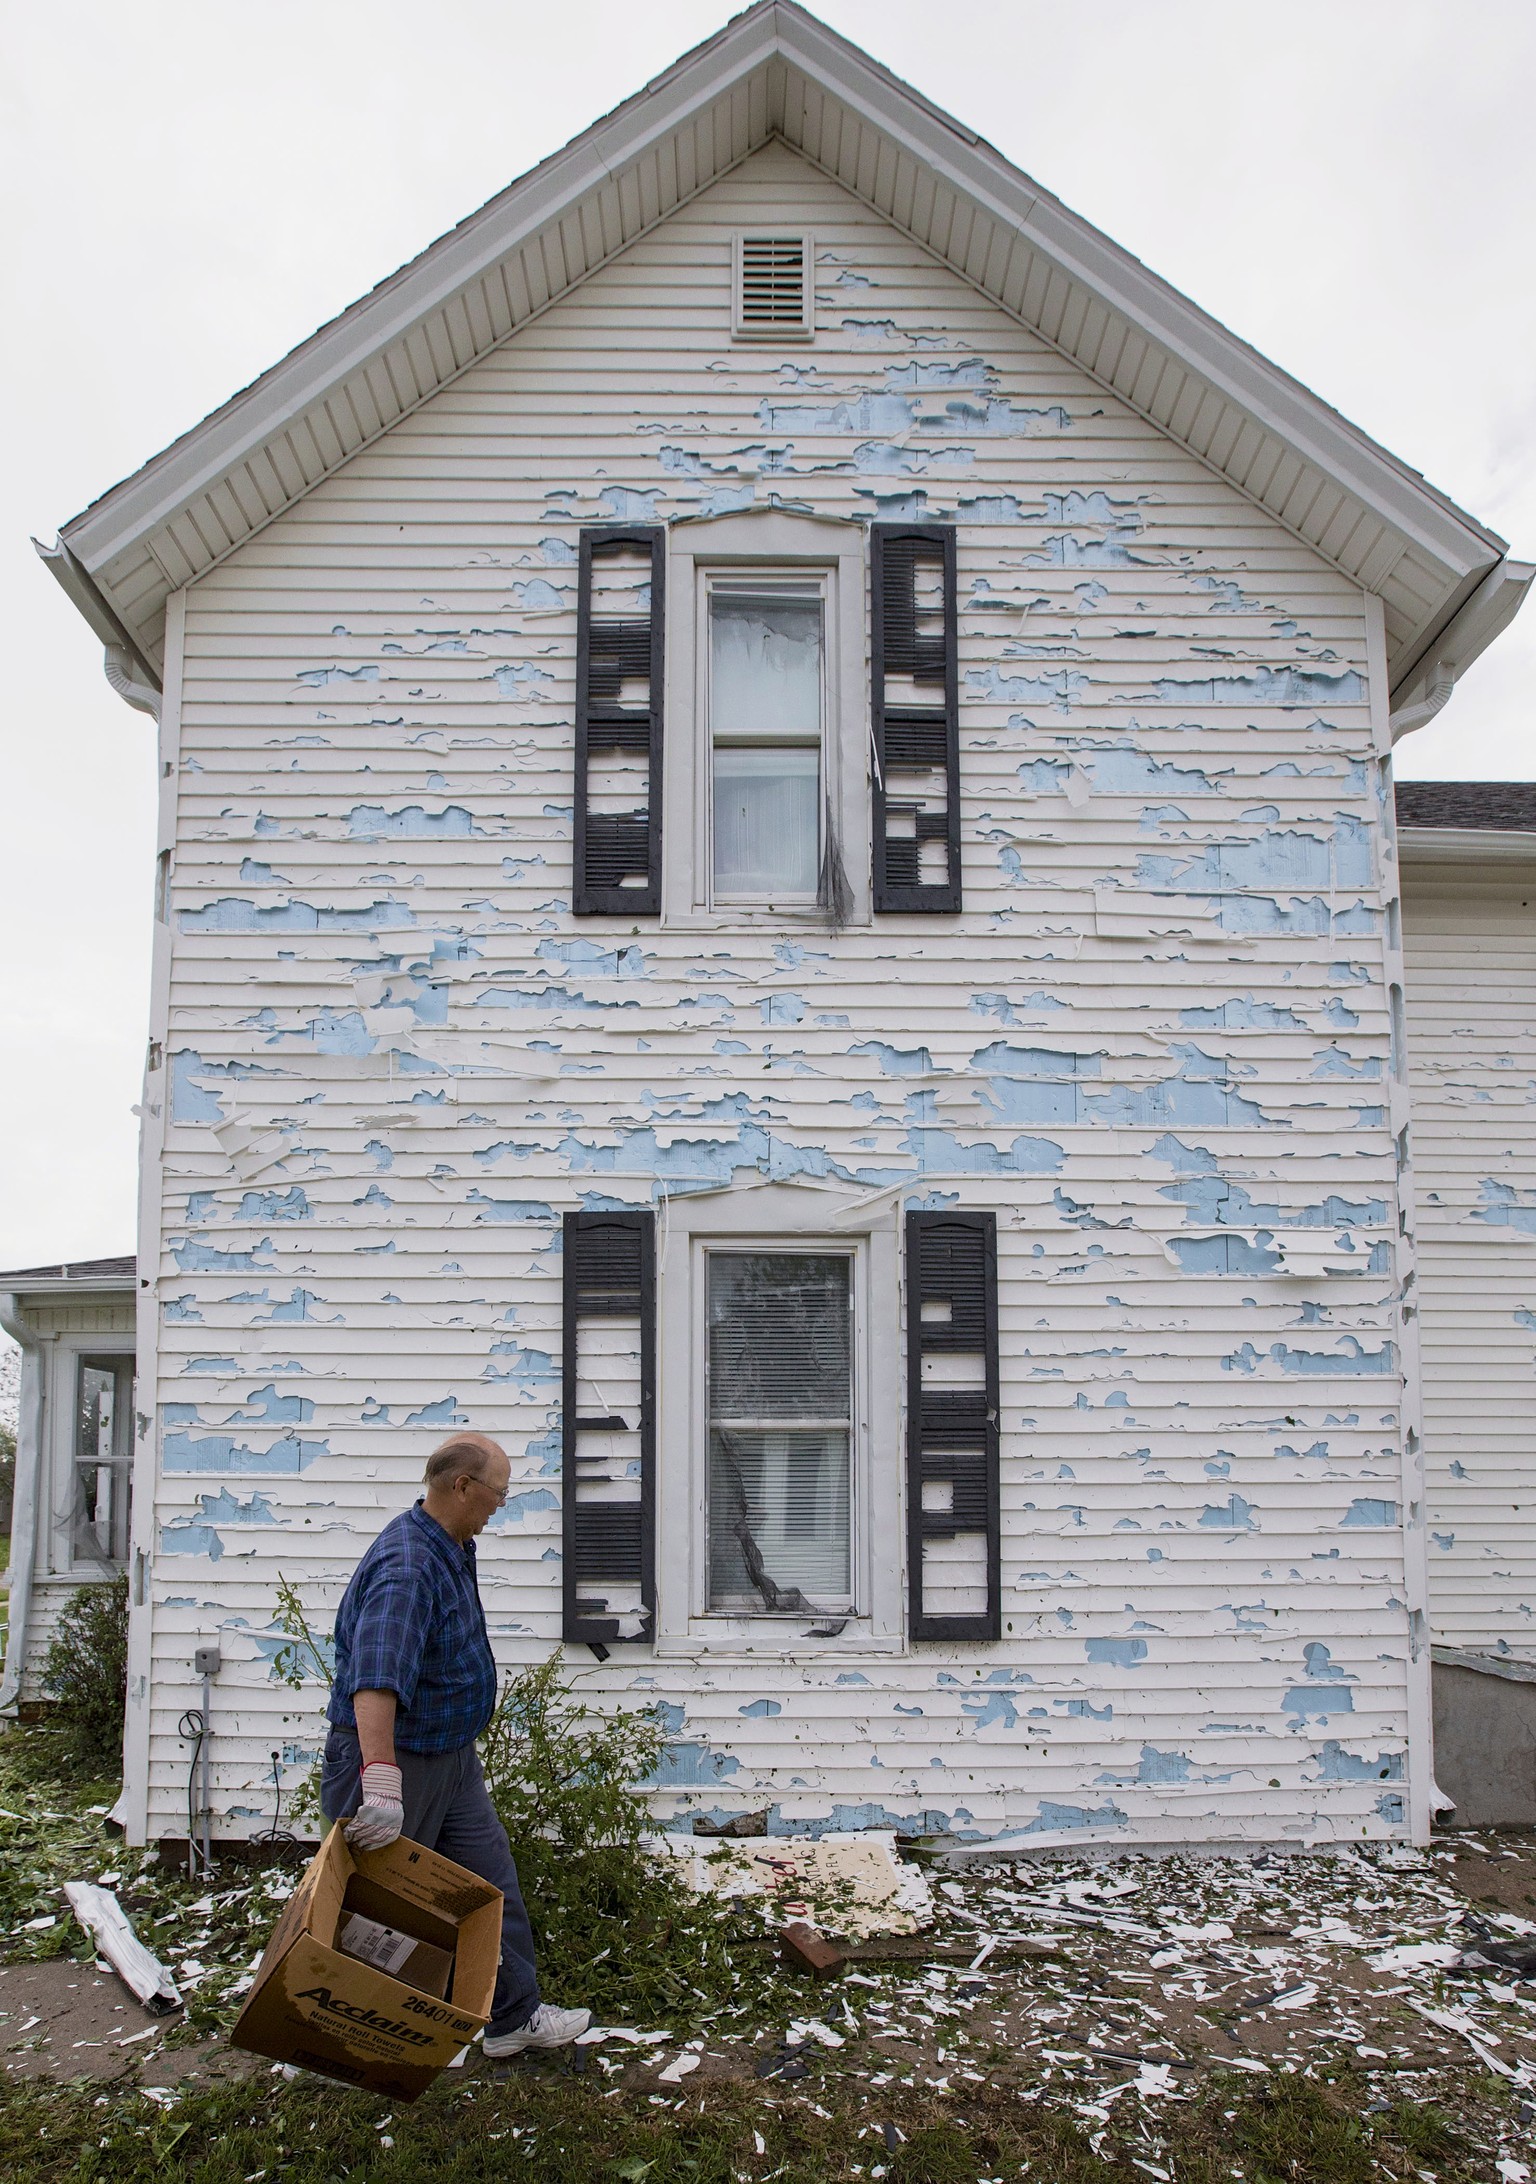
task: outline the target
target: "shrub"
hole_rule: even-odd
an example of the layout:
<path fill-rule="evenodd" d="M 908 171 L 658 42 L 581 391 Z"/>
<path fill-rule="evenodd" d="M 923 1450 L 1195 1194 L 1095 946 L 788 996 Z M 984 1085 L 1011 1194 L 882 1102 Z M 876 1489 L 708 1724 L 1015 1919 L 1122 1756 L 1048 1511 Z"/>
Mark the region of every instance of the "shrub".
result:
<path fill-rule="evenodd" d="M 599 1710 L 579 1700 L 554 1657 L 508 1679 L 481 1748 L 488 1788 L 511 1841 L 537 1949 L 541 1984 L 563 2003 L 586 2003 L 604 2022 L 690 2023 L 724 2009 L 766 2004 L 775 1981 L 771 1959 L 750 1949 L 742 1956 L 743 1922 L 730 1906 L 696 1896 L 664 1859 L 646 1851 L 641 1838 L 656 1825 L 640 1783 L 655 1775 L 671 1736 L 659 1708 Z"/>
<path fill-rule="evenodd" d="M 125 1699 L 129 1585 L 125 1574 L 105 1582 L 78 1586 L 60 1618 L 42 1666 L 41 1685 L 44 1695 L 56 1703 L 62 1757 L 93 1773 L 105 1773 L 121 1766 Z"/>

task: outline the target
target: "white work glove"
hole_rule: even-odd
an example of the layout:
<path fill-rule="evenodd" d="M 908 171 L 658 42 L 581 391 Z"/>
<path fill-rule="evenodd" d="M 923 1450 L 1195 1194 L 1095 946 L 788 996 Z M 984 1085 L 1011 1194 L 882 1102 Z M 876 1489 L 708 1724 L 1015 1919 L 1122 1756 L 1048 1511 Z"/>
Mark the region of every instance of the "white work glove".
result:
<path fill-rule="evenodd" d="M 375 1761 L 364 1766 L 361 1772 L 363 1803 L 346 1827 L 346 1839 L 353 1848 L 367 1851 L 384 1848 L 399 1839 L 403 1828 L 403 1785 L 400 1767 Z"/>

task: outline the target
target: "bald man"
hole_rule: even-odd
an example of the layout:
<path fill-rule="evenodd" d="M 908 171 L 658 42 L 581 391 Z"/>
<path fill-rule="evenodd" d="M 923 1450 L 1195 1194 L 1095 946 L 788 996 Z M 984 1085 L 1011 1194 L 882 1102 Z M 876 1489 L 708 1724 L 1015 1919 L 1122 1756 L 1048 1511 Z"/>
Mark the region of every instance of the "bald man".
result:
<path fill-rule="evenodd" d="M 427 1459 L 424 1495 L 385 1526 L 353 1574 L 336 1618 L 334 1675 L 320 1799 L 327 1820 L 349 1820 L 346 1839 L 359 1850 L 381 1848 L 404 1835 L 476 1873 L 504 1894 L 501 1962 L 483 2050 L 492 2058 L 568 2044 L 589 2027 L 589 2011 L 559 2009 L 540 2001 L 530 1928 L 506 1834 L 488 1795 L 475 1747 L 496 1705 L 497 1677 L 478 1591 L 474 1538 L 506 1499 L 510 1466 L 504 1450 L 486 1435 L 451 1436 Z"/>

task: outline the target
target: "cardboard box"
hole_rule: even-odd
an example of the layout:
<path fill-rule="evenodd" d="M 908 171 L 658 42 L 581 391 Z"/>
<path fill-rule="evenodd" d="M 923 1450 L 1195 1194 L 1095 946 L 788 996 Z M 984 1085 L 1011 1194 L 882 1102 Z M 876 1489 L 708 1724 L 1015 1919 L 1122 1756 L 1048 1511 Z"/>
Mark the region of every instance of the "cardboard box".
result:
<path fill-rule="evenodd" d="M 267 1944 L 231 2041 L 237 2047 L 409 2102 L 418 2097 L 489 2019 L 500 1955 L 502 1895 L 479 1877 L 404 1837 L 383 1850 L 353 1853 L 337 1823 L 310 1865 Z M 418 1944 L 394 1975 L 343 1950 L 338 1935 L 354 1916 Z M 413 1983 L 419 1969 L 428 1984 Z"/>

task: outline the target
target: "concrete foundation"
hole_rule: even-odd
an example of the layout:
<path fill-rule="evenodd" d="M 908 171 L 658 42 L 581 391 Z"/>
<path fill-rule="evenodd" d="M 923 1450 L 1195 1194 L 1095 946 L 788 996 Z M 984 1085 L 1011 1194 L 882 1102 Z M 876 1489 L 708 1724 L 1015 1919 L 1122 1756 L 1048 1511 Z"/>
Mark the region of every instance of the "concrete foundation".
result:
<path fill-rule="evenodd" d="M 1454 1803 L 1457 1826 L 1536 1825 L 1536 1663 L 1508 1661 L 1498 1657 L 1435 1647 L 1432 1670 L 1436 1783 Z"/>

